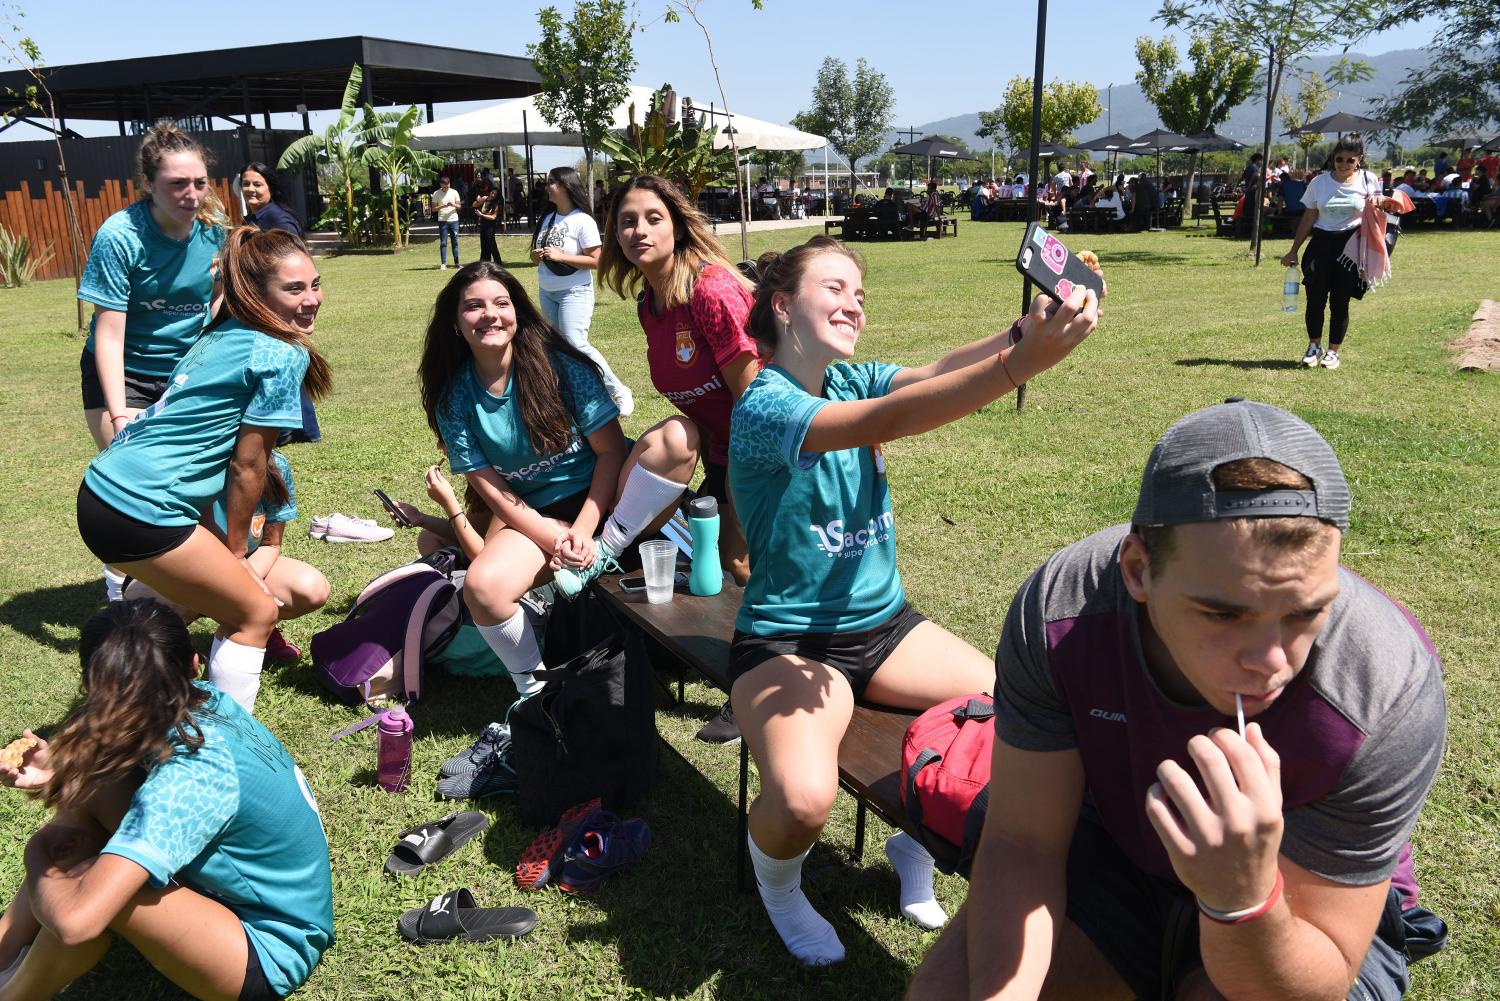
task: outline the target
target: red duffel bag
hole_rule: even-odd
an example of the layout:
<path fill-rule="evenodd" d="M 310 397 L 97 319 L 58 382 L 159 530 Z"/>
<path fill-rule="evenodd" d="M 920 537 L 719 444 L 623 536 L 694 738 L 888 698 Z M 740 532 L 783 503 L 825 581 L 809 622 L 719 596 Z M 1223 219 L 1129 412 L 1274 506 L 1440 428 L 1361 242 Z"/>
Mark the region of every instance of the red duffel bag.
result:
<path fill-rule="evenodd" d="M 926 847 L 942 872 L 968 877 L 986 812 L 995 731 L 993 697 L 986 692 L 948 700 L 925 711 L 909 727 L 903 740 L 901 797 L 909 823 L 909 829 Z"/>

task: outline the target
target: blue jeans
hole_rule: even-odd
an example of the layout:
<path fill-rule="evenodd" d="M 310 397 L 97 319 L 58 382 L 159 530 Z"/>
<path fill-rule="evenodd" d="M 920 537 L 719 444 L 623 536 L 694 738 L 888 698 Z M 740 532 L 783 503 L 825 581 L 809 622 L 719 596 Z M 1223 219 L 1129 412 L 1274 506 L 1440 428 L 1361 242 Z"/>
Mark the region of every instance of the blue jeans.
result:
<path fill-rule="evenodd" d="M 617 405 L 631 398 L 631 391 L 614 373 L 603 356 L 588 341 L 594 303 L 594 288 L 591 282 L 555 291 L 539 290 L 539 307 L 544 319 L 571 345 L 583 353 L 598 365 L 603 375 L 606 389 Z"/>
<path fill-rule="evenodd" d="M 447 260 L 447 244 L 444 240 L 451 241 L 454 263 L 456 267 L 460 265 L 458 247 L 459 221 L 439 221 L 439 238 L 440 262 L 445 265 Z"/>

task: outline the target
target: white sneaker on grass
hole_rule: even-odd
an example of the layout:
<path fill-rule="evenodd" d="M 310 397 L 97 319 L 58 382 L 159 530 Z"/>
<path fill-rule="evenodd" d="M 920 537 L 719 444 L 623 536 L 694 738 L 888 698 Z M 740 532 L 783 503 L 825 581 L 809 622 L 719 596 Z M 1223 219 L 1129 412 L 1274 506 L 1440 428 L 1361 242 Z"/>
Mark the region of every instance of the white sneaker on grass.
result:
<path fill-rule="evenodd" d="M 1323 355 L 1320 363 L 1324 368 L 1332 370 L 1339 368 L 1341 363 L 1338 351 L 1329 348 Z"/>
<path fill-rule="evenodd" d="M 1323 353 L 1321 345 L 1315 342 L 1310 342 L 1304 355 L 1301 359 L 1301 364 L 1307 367 L 1315 367 L 1318 365 Z"/>
<path fill-rule="evenodd" d="M 394 535 L 393 529 L 378 525 L 373 519 L 365 519 L 335 513 L 327 516 L 314 517 L 309 528 L 309 537 L 332 543 L 368 542 L 386 541 Z"/>

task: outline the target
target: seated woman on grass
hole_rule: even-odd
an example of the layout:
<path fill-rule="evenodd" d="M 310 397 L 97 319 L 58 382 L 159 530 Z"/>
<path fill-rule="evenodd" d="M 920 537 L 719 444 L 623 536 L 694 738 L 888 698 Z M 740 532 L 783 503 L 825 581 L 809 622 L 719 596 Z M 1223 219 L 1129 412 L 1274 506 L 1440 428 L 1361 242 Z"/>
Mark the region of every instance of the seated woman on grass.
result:
<path fill-rule="evenodd" d="M 267 468 L 265 488 L 251 518 L 247 541 L 247 563 L 265 584 L 278 605 L 278 622 L 301 617 L 320 608 L 328 601 L 331 586 L 323 573 L 306 562 L 283 556 L 281 550 L 286 525 L 296 519 L 298 515 L 291 465 L 280 452 L 272 452 L 272 462 Z M 300 659 L 301 650 L 284 638 L 279 625 L 271 631 L 266 650 L 267 659 L 276 663 L 292 663 Z M 168 601 L 142 582 L 134 581 L 126 588 L 126 598 L 153 598 L 166 604 L 190 623 L 200 617 L 198 612 Z M 213 504 L 203 523 L 222 536 L 227 530 L 227 500 L 221 496 Z"/>
<path fill-rule="evenodd" d="M 97 557 L 181 607 L 191 608 L 219 624 L 209 661 L 208 679 L 248 710 L 253 709 L 269 637 L 278 620 L 277 603 L 248 557 L 251 520 L 265 486 L 266 469 L 279 430 L 302 427 L 299 389 L 304 386 L 316 400 L 332 385 L 328 367 L 310 341 L 322 300 L 321 279 L 301 239 L 283 231 L 240 228 L 230 233 L 223 258 L 224 307 L 173 370 L 163 397 L 124 427 L 88 467 L 78 494 L 78 526 L 84 542 Z M 220 496 L 226 498 L 226 527 L 222 538 L 199 523 L 205 509 Z"/>
<path fill-rule="evenodd" d="M 1058 306 L 1039 296 L 1028 314 L 1006 331 L 958 348 L 925 367 L 909 369 L 873 362 L 848 364 L 864 322 L 863 265 L 845 246 L 824 236 L 784 253 L 764 255 L 749 328 L 770 361 L 738 400 L 732 417 L 729 482 L 749 546 L 751 572 L 731 645 L 730 672 L 735 713 L 761 776 L 761 792 L 750 808 L 749 848 L 761 894 L 772 923 L 793 955 L 811 965 L 840 961 L 845 953 L 833 927 L 815 911 L 800 889 L 801 865 L 827 820 L 838 788 L 838 748 L 857 700 L 919 711 L 961 694 L 993 690 L 993 660 L 910 608 L 896 570 L 895 525 L 881 443 L 942 427 L 973 412 L 1060 361 L 1093 330 L 1097 301 L 1082 289 Z M 932 857 L 906 834 L 896 834 L 885 847 L 901 879 L 902 912 L 922 927 L 939 927 L 947 918 L 932 894 Z"/>
<path fill-rule="evenodd" d="M 0 783 L 37 794 L 55 814 L 25 845 L 25 880 L 0 919 L 0 1000 L 48 999 L 99 963 L 117 933 L 174 984 L 194 997 L 216 1001 L 274 1001 L 301 986 L 334 938 L 329 852 L 315 803 L 301 772 L 275 737 L 228 696 L 197 680 L 198 663 L 183 620 L 155 601 L 113 602 L 84 625 L 80 639 L 83 696 L 49 743 L 30 734 L 0 767 Z"/>
<path fill-rule="evenodd" d="M 576 596 L 590 579 L 609 569 L 639 534 L 666 521 L 696 466 L 699 435 L 690 421 L 675 416 L 651 428 L 632 447 L 620 428 L 617 410 L 594 363 L 550 327 L 510 271 L 481 261 L 459 270 L 437 297 L 419 368 L 423 407 L 448 456 L 453 472 L 462 474 L 491 514 L 482 547 L 467 574 L 463 595 L 479 629 L 524 696 L 542 687 L 530 674 L 542 664 L 537 640 L 517 600 L 549 577 L 564 597 Z M 455 524 L 468 520 L 462 512 L 453 515 Z"/>

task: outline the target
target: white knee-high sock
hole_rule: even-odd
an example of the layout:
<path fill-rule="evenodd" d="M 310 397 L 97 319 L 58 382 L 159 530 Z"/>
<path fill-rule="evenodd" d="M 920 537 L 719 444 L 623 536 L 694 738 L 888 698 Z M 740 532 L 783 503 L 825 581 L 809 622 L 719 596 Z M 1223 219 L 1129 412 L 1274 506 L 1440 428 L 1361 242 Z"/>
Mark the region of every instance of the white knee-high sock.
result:
<path fill-rule="evenodd" d="M 211 648 L 207 680 L 229 696 L 248 712 L 252 712 L 260 683 L 266 649 L 252 647 L 224 638 L 216 637 Z"/>
<path fill-rule="evenodd" d="M 637 464 L 628 477 L 620 498 L 601 533 L 603 540 L 615 554 L 620 554 L 649 523 L 681 497 L 685 484 L 661 476 Z"/>
<path fill-rule="evenodd" d="M 888 859 L 900 878 L 900 902 L 903 915 L 925 929 L 941 928 L 948 921 L 948 915 L 936 899 L 933 888 L 934 859 L 920 843 L 904 832 L 899 832 L 885 841 L 885 849 Z"/>
<path fill-rule="evenodd" d="M 526 617 L 524 608 L 519 606 L 512 616 L 494 625 L 478 627 L 479 632 L 510 673 L 518 691 L 523 696 L 532 694 L 543 687 L 543 683 L 535 678 L 531 673 L 542 666 L 542 657 L 532 628 Z"/>
<path fill-rule="evenodd" d="M 123 589 L 125 576 L 106 564 L 101 564 L 106 591 L 106 600 L 111 602 L 121 600 L 123 596 Z"/>
<path fill-rule="evenodd" d="M 844 960 L 845 951 L 833 927 L 812 907 L 801 888 L 801 874 L 803 863 L 810 849 L 790 859 L 775 859 L 765 854 L 749 835 L 747 842 L 761 898 L 773 925 L 787 947 L 798 960 L 809 965 L 825 965 Z"/>

